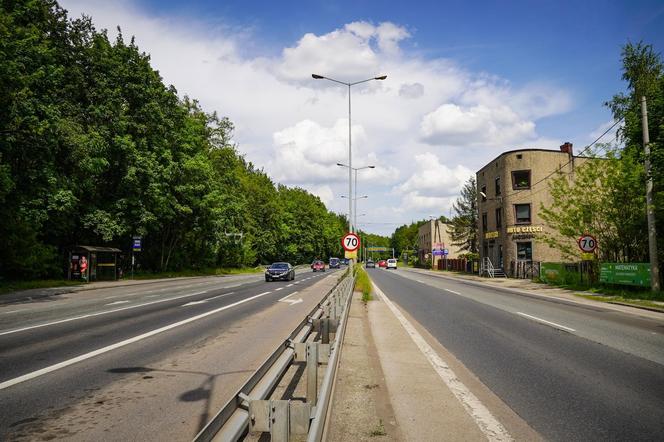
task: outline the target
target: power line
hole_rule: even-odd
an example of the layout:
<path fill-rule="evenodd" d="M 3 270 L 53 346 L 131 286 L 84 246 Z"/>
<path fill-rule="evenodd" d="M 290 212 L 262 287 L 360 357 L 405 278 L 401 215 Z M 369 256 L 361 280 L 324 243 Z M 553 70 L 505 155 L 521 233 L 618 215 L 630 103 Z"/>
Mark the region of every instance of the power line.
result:
<path fill-rule="evenodd" d="M 555 174 L 561 172 L 561 170 L 572 162 L 574 157 L 572 156 L 567 163 L 559 166 L 558 170 L 555 170 L 538 181 L 532 184 L 529 189 L 518 190 L 512 193 L 504 195 L 503 198 L 504 198 L 521 193 L 525 190 L 530 190 L 537 185 L 543 182 Z M 622 117 L 619 119 L 605 131 L 591 143 L 584 148 L 577 156 L 581 156 L 613 129 L 615 127 L 625 119 Z M 528 195 L 532 195 L 532 191 L 531 193 Z"/>

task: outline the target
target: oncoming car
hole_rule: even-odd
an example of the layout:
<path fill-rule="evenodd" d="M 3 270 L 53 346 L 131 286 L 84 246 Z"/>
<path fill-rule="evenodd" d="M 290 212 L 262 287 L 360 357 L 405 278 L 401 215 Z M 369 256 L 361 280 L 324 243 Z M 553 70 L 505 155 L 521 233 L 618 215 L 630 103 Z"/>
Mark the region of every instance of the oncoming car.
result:
<path fill-rule="evenodd" d="M 386 265 L 386 269 L 397 269 L 397 260 L 393 258 L 392 259 L 388 259 Z"/>
<path fill-rule="evenodd" d="M 324 262 L 320 260 L 317 260 L 312 263 L 311 267 L 314 273 L 315 272 L 320 271 L 325 272 L 325 266 Z"/>
<path fill-rule="evenodd" d="M 329 267 L 330 269 L 335 268 L 340 268 L 340 262 L 339 258 L 338 258 L 332 257 L 334 258 L 330 258 L 329 263 Z"/>
<path fill-rule="evenodd" d="M 369 259 L 366 262 L 365 267 L 368 268 L 375 268 L 375 264 L 373 260 Z"/>
<path fill-rule="evenodd" d="M 287 281 L 295 279 L 295 274 L 294 267 L 290 263 L 284 262 L 277 262 L 272 264 L 266 269 L 265 274 L 265 281 L 269 282 L 275 280 L 285 280 Z"/>

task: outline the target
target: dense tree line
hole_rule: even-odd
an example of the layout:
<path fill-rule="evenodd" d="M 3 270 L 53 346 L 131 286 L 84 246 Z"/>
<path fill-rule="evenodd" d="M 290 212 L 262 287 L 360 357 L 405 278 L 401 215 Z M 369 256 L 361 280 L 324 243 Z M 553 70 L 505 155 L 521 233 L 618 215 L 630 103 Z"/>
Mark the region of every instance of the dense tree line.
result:
<path fill-rule="evenodd" d="M 664 70 L 660 54 L 656 53 L 651 45 L 627 43 L 622 49 L 623 78 L 627 83 L 627 92 L 615 95 L 606 105 L 610 108 L 616 123 L 624 119 L 624 124 L 618 133 L 618 140 L 624 147 L 618 148 L 609 144 L 601 146 L 593 153 L 604 158 L 578 167 L 572 179 L 564 173 L 552 180 L 549 187 L 555 202 L 550 208 L 543 208 L 543 216 L 548 223 L 570 241 L 565 242 L 549 238 L 549 243 L 572 256 L 578 253 L 570 246 L 581 231 L 597 235 L 599 246 L 600 260 L 616 262 L 649 262 L 645 192 L 647 172 L 645 168 L 641 110 L 641 97 L 645 96 L 648 104 L 648 112 L 653 188 L 660 268 L 664 262 L 664 148 Z"/>
<path fill-rule="evenodd" d="M 329 212 L 320 199 L 301 189 L 275 185 L 269 177 L 239 155 L 232 141 L 233 125 L 229 120 L 204 111 L 196 100 L 179 97 L 174 86 L 165 86 L 158 72 L 150 64 L 150 57 L 139 50 L 133 39 L 127 41 L 121 34 L 112 42 L 105 31 L 96 31 L 89 18 L 69 19 L 65 11 L 53 0 L 0 1 L 0 220 L 0 277 L 13 278 L 62 276 L 67 247 L 77 244 L 114 246 L 128 251 L 132 235 L 143 235 L 144 243 L 141 262 L 144 269 L 157 270 L 205 267 L 254 265 L 280 259 L 298 262 L 341 253 L 339 240 L 345 229 L 345 218 Z"/>

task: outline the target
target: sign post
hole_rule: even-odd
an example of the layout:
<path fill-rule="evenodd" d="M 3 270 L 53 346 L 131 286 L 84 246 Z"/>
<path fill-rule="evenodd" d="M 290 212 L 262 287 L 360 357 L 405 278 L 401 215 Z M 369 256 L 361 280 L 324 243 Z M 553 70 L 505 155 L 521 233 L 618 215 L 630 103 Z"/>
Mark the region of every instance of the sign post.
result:
<path fill-rule="evenodd" d="M 141 252 L 142 250 L 142 237 L 140 236 L 133 236 L 132 241 L 132 249 L 131 270 L 131 279 L 133 279 L 134 273 L 135 257 L 134 253 L 137 252 Z"/>

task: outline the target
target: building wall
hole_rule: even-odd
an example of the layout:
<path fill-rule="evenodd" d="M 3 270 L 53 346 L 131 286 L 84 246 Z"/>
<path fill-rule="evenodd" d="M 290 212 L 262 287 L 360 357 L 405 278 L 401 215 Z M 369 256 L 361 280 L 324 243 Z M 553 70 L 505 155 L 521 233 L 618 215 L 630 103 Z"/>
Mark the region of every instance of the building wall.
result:
<path fill-rule="evenodd" d="M 494 266 L 509 270 L 512 261 L 563 261 L 562 254 L 542 241 L 543 235 L 558 235 L 546 226 L 540 215 L 541 207 L 550 206 L 553 202 L 548 188 L 550 180 L 545 177 L 557 170 L 571 174 L 574 169 L 589 159 L 571 155 L 572 145 L 561 145 L 561 151 L 530 149 L 505 152 L 477 172 L 480 254 L 482 258 L 488 255 Z M 530 187 L 522 189 L 518 188 L 513 171 L 530 171 Z M 530 222 L 517 221 L 516 205 L 528 204 L 530 208 Z M 500 181 L 500 193 L 496 193 L 496 179 Z M 485 201 L 480 194 L 483 190 L 487 196 Z M 486 216 L 486 227 L 482 220 Z M 530 243 L 530 253 L 528 253 L 528 243 Z M 500 210 L 500 216 L 495 212 Z"/>
<path fill-rule="evenodd" d="M 448 249 L 449 253 L 447 256 L 448 259 L 457 259 L 463 252 L 457 247 L 452 245 L 451 237 L 448 232 L 448 228 L 451 228 L 451 225 L 444 223 L 439 220 L 431 220 L 419 227 L 418 234 L 418 257 L 422 263 L 426 260 L 425 254 L 431 254 L 435 244 L 440 243 L 444 249 Z M 434 259 L 434 266 L 436 266 L 438 261 L 444 257 L 436 256 Z M 436 223 L 438 229 L 436 232 Z"/>

